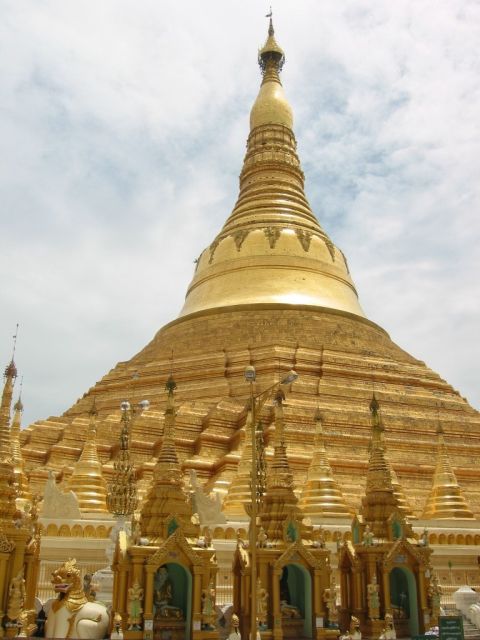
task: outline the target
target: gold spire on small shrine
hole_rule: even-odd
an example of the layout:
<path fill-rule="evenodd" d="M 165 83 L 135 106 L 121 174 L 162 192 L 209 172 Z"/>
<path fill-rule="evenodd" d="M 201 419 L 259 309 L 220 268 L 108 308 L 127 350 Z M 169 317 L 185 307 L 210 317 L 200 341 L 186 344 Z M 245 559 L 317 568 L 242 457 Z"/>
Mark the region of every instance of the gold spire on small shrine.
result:
<path fill-rule="evenodd" d="M 23 457 L 21 451 L 20 437 L 21 423 L 21 417 L 23 409 L 23 405 L 21 399 L 21 394 L 14 406 L 14 415 L 11 426 L 11 446 L 12 458 L 14 466 L 15 481 L 17 494 L 17 500 L 25 502 L 30 501 L 32 497 L 27 476 L 25 472 Z"/>
<path fill-rule="evenodd" d="M 382 418 L 379 411 L 377 411 L 377 417 L 381 424 L 380 437 L 384 449 L 385 459 L 390 471 L 391 479 L 395 497 L 397 501 L 398 508 L 404 516 L 411 519 L 415 517 L 409 505 L 406 497 L 395 470 L 392 465 L 388 454 L 385 439 L 385 429 L 382 422 Z"/>
<path fill-rule="evenodd" d="M 294 492 L 293 475 L 289 466 L 286 450 L 284 428 L 284 420 L 283 407 L 284 393 L 279 389 L 276 394 L 274 407 L 275 415 L 274 455 L 267 472 L 266 490 L 260 513 L 260 522 L 269 540 L 277 542 L 285 539 L 285 526 L 289 518 L 301 525 L 303 515 L 298 505 L 298 500 Z"/>
<path fill-rule="evenodd" d="M 107 505 L 106 503 L 107 491 L 106 483 L 102 471 L 102 465 L 99 459 L 96 442 L 96 421 L 97 413 L 94 401 L 90 414 L 90 418 L 86 441 L 80 456 L 74 467 L 73 473 L 68 482 L 68 489 L 74 491 L 78 499 L 79 507 L 82 512 L 102 513 L 107 512 Z"/>
<path fill-rule="evenodd" d="M 389 463 L 386 460 L 383 436 L 384 427 L 379 414 L 379 404 L 374 393 L 370 405 L 372 429 L 369 461 L 367 471 L 365 495 L 362 499 L 361 514 L 365 523 L 369 525 L 373 534 L 379 538 L 388 538 L 387 527 L 388 519 L 395 511 L 399 511 L 398 501 L 395 495 Z"/>
<path fill-rule="evenodd" d="M 17 372 L 13 358 L 5 370 L 4 377 L 5 381 L 0 406 L 0 522 L 5 521 L 11 523 L 16 510 L 15 497 L 16 499 L 14 467 L 12 458 L 10 434 L 10 416 L 14 382 Z"/>
<path fill-rule="evenodd" d="M 136 472 L 130 457 L 130 449 L 129 445 L 131 420 L 130 419 L 130 403 L 126 401 L 121 403 L 122 415 L 121 419 L 122 425 L 120 436 L 120 449 L 117 457 L 114 463 L 114 471 L 112 481 L 108 486 L 107 505 L 109 511 L 114 515 L 118 517 L 124 517 L 131 516 L 135 511 L 139 503 L 136 480 Z"/>
<path fill-rule="evenodd" d="M 423 518 L 428 519 L 473 519 L 474 515 L 470 509 L 459 485 L 455 474 L 451 465 L 445 441 L 443 427 L 438 422 L 437 433 L 437 460 L 433 478 L 432 488 L 423 514 Z"/>
<path fill-rule="evenodd" d="M 168 538 L 180 525 L 183 529 L 185 537 L 193 538 L 199 534 L 199 525 L 192 523 L 192 509 L 190 501 L 184 489 L 182 472 L 178 459 L 174 440 L 175 418 L 176 414 L 175 409 L 174 392 L 176 388 L 176 384 L 171 375 L 166 384 L 168 394 L 165 414 L 163 439 L 157 462 L 153 472 L 152 484 L 142 509 L 140 521 L 142 535 L 148 538 L 151 544 Z"/>
<path fill-rule="evenodd" d="M 347 517 L 351 515 L 338 484 L 335 479 L 327 457 L 324 439 L 322 417 L 320 410 L 315 412 L 315 437 L 312 461 L 308 470 L 306 482 L 300 502 L 301 508 L 307 517 Z"/>

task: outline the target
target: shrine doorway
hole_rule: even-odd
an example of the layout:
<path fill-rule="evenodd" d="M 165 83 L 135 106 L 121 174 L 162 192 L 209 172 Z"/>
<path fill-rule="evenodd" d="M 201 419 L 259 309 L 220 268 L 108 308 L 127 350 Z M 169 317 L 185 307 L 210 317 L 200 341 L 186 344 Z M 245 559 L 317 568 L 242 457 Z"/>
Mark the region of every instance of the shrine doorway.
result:
<path fill-rule="evenodd" d="M 412 637 L 419 634 L 418 603 L 417 588 L 414 574 L 411 570 L 405 567 L 395 567 L 390 574 L 390 590 L 391 604 L 395 619 L 395 624 L 401 624 L 401 620 L 408 621 L 408 629 Z"/>
<path fill-rule="evenodd" d="M 181 564 L 177 563 L 166 563 L 159 568 L 155 577 L 154 587 L 156 592 L 159 589 L 162 579 L 159 575 L 163 573 L 163 581 L 168 580 L 171 584 L 170 598 L 168 604 L 173 608 L 178 608 L 183 612 L 184 624 L 183 638 L 191 639 L 192 596 L 192 576 L 188 568 Z M 165 578 L 165 568 L 168 573 Z"/>
<path fill-rule="evenodd" d="M 284 567 L 281 580 L 281 599 L 286 599 L 289 604 L 297 608 L 302 616 L 303 620 L 303 638 L 313 638 L 312 629 L 312 582 L 310 573 L 302 564 L 292 563 Z"/>

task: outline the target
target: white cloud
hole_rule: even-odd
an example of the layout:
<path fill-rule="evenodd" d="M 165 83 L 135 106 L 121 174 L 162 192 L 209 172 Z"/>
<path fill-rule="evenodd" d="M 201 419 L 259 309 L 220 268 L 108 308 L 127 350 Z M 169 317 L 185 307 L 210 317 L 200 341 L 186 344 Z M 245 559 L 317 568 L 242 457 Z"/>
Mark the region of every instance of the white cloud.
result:
<path fill-rule="evenodd" d="M 2 215 L 0 353 L 5 363 L 9 356 L 9 339 L 18 320 L 21 324 L 17 361 L 25 377 L 26 421 L 61 412 L 110 368 L 145 345 L 160 326 L 177 316 L 197 255 L 211 241 L 234 204 L 248 126 L 248 112 L 260 83 L 255 55 L 265 36 L 264 6 L 255 0 L 205 3 L 103 0 L 81 2 L 15 0 L 2 3 L 0 42 L 2 170 L 0 180 Z M 348 257 L 364 308 L 401 346 L 430 365 L 480 407 L 478 379 L 480 302 L 478 277 L 480 132 L 478 120 L 480 8 L 476 2 L 416 1 L 323 2 L 278 0 L 274 8 L 278 39 L 288 54 L 283 80 L 295 113 L 295 126 L 311 204 L 323 224 Z"/>

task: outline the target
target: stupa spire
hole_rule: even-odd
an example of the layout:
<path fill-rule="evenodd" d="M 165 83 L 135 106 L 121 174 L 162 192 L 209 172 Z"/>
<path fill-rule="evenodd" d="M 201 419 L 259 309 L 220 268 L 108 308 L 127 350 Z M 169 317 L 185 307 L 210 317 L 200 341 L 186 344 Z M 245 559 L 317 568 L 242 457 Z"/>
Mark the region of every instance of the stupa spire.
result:
<path fill-rule="evenodd" d="M 384 451 L 385 459 L 389 469 L 391 477 L 391 481 L 395 498 L 396 498 L 399 511 L 406 517 L 410 518 L 414 518 L 413 514 L 406 498 L 403 488 L 400 483 L 396 472 L 391 463 L 388 453 L 385 440 L 385 429 L 383 425 L 382 417 L 378 407 L 377 412 L 377 418 L 380 424 L 379 435 Z"/>
<path fill-rule="evenodd" d="M 271 16 L 267 38 L 258 55 L 262 78 L 259 92 L 250 112 L 250 130 L 244 162 L 240 177 L 240 191 L 234 209 L 220 232 L 210 245 L 199 257 L 194 277 L 187 292 L 185 304 L 180 316 L 185 316 L 200 311 L 237 307 L 241 305 L 259 305 L 327 307 L 364 317 L 342 252 L 336 248 L 315 217 L 304 192 L 304 176 L 296 149 L 296 142 L 293 130 L 293 112 L 286 96 L 279 76 L 286 57 L 276 39 Z"/>
<path fill-rule="evenodd" d="M 265 494 L 260 514 L 260 522 L 269 539 L 276 542 L 284 540 L 285 536 L 284 530 L 286 522 L 290 518 L 301 524 L 303 516 L 298 504 L 298 500 L 294 492 L 293 475 L 289 466 L 286 450 L 284 428 L 283 400 L 284 396 L 282 390 L 278 390 L 275 397 L 274 409 L 275 415 L 275 431 L 273 447 L 274 451 L 273 459 L 268 468 Z"/>
<path fill-rule="evenodd" d="M 432 488 L 428 498 L 423 516 L 426 519 L 473 519 L 474 515 L 468 505 L 459 485 L 451 464 L 445 440 L 443 428 L 439 421 L 437 428 L 437 460 L 433 478 Z"/>
<path fill-rule="evenodd" d="M 6 368 L 4 375 L 4 386 L 0 406 L 0 522 L 4 521 L 11 523 L 16 510 L 16 506 L 15 501 L 16 493 L 14 485 L 15 480 L 10 437 L 10 416 L 13 393 L 14 382 L 17 376 L 17 370 L 13 358 L 10 363 Z"/>
<path fill-rule="evenodd" d="M 390 468 L 386 459 L 383 438 L 384 427 L 379 412 L 380 406 L 374 393 L 370 405 L 372 429 L 371 434 L 370 453 L 367 471 L 365 495 L 362 499 L 360 512 L 365 523 L 369 525 L 372 532 L 378 538 L 388 539 L 388 519 L 395 511 L 399 511 L 398 501 L 395 495 Z"/>
<path fill-rule="evenodd" d="M 130 457 L 130 448 L 129 444 L 130 436 L 130 406 L 129 402 L 125 401 L 121 403 L 122 415 L 121 421 L 122 425 L 120 435 L 120 449 L 114 464 L 114 471 L 112 481 L 108 487 L 107 502 L 108 510 L 117 517 L 124 517 L 131 516 L 135 511 L 138 505 L 138 496 L 136 482 L 136 472 Z"/>
<path fill-rule="evenodd" d="M 334 517 L 347 517 L 351 515 L 338 484 L 333 475 L 332 469 L 328 460 L 325 445 L 323 429 L 323 420 L 321 412 L 318 408 L 315 414 L 315 432 L 314 449 L 311 463 L 308 470 L 306 483 L 301 498 L 300 505 L 305 515 L 314 518 L 320 518 L 325 516 Z"/>
<path fill-rule="evenodd" d="M 99 459 L 96 442 L 96 424 L 97 412 L 94 401 L 89 414 L 89 424 L 86 441 L 80 456 L 74 467 L 73 473 L 68 482 L 68 489 L 74 491 L 78 499 L 79 507 L 82 512 L 107 512 L 107 506 L 106 502 L 107 490 L 106 483 L 102 471 L 102 465 Z"/>
<path fill-rule="evenodd" d="M 17 401 L 14 406 L 14 414 L 11 426 L 11 449 L 17 495 L 17 499 L 24 502 L 32 500 L 27 476 L 25 472 L 23 458 L 21 450 L 20 438 L 21 424 L 21 417 L 23 410 L 23 406 L 20 393 Z"/>
<path fill-rule="evenodd" d="M 164 430 L 162 443 L 157 462 L 153 472 L 152 484 L 142 509 L 140 522 L 142 534 L 154 543 L 168 538 L 181 525 L 185 535 L 192 538 L 198 534 L 199 530 L 198 524 L 192 522 L 192 510 L 190 502 L 183 485 L 183 477 L 176 450 L 174 436 L 176 412 L 174 394 L 177 385 L 171 375 L 166 383 L 167 397 L 167 404 L 164 416 Z"/>

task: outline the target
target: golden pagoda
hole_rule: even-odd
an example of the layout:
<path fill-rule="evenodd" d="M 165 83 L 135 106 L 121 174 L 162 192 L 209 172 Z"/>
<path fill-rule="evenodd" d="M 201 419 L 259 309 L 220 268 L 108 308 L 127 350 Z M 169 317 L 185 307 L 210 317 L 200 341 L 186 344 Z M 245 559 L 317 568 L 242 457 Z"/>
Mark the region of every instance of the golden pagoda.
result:
<path fill-rule="evenodd" d="M 369 638 L 378 638 L 382 630 L 386 628 L 391 620 L 396 627 L 397 637 L 413 636 L 423 632 L 431 626 L 429 603 L 430 579 L 432 572 L 430 561 L 431 550 L 426 539 L 418 543 L 409 524 L 399 506 L 392 482 L 391 471 L 386 460 L 382 433 L 385 427 L 379 416 L 379 404 L 374 394 L 370 405 L 372 428 L 365 494 L 362 499 L 359 516 L 354 518 L 352 526 L 352 542 L 348 541 L 339 550 L 338 565 L 341 577 L 341 625 L 343 629 L 349 628 L 351 619 L 358 618 L 363 636 Z"/>
<path fill-rule="evenodd" d="M 102 465 L 99 459 L 96 443 L 96 423 L 97 411 L 94 403 L 90 411 L 90 418 L 86 441 L 79 459 L 75 465 L 72 476 L 70 477 L 67 485 L 67 489 L 71 490 L 76 494 L 81 512 L 90 513 L 105 513 L 108 511 L 106 502 L 107 492 L 107 486 L 102 471 Z"/>
<path fill-rule="evenodd" d="M 437 430 L 437 461 L 433 479 L 432 488 L 423 515 L 423 519 L 473 519 L 474 515 L 470 509 L 463 494 L 451 465 L 444 437 L 444 430 L 439 422 Z"/>
<path fill-rule="evenodd" d="M 174 393 L 176 385 L 171 375 L 166 384 L 168 395 L 164 419 L 163 438 L 149 493 L 142 508 L 139 528 L 133 527 L 132 534 L 129 538 L 124 530 L 119 533 L 113 565 L 114 575 L 113 610 L 122 617 L 124 629 L 123 634 L 126 640 L 134 640 L 169 637 L 173 640 L 208 640 L 219 637 L 216 628 L 215 596 L 216 570 L 215 551 L 207 537 L 200 536 L 200 528 L 183 485 L 175 444 L 175 410 Z"/>
<path fill-rule="evenodd" d="M 0 406 L 0 628 L 1 634 L 10 637 L 15 637 L 19 634 L 18 627 L 22 628 L 25 635 L 30 635 L 35 628 L 35 599 L 38 571 L 38 558 L 40 539 L 37 521 L 38 515 L 35 504 L 22 512 L 17 510 L 16 503 L 18 485 L 15 480 L 15 467 L 12 455 L 12 443 L 10 437 L 10 415 L 14 383 L 17 373 L 13 359 L 5 370 L 5 381 Z"/>
<path fill-rule="evenodd" d="M 321 411 L 317 409 L 315 416 L 315 432 L 314 451 L 311 464 L 308 470 L 306 482 L 302 492 L 300 505 L 304 513 L 315 522 L 319 522 L 326 517 L 334 517 L 345 518 L 351 515 L 338 484 L 334 478 L 331 466 L 328 460 L 325 446 Z"/>
<path fill-rule="evenodd" d="M 480 475 L 476 461 L 480 455 L 480 416 L 457 391 L 424 364 L 396 345 L 382 328 L 364 316 L 345 257 L 318 222 L 308 202 L 293 127 L 293 114 L 279 77 L 285 57 L 271 29 L 259 57 L 262 74 L 260 90 L 251 110 L 247 148 L 240 176 L 238 200 L 220 232 L 199 255 L 181 314 L 159 330 L 149 343 L 129 360 L 120 362 L 59 418 L 52 417 L 29 426 L 21 434 L 22 451 L 33 491 L 41 491 L 50 469 L 73 468 L 82 453 L 84 435 L 80 425 L 95 396 L 102 425 L 96 439 L 105 457 L 114 456 L 121 427 L 118 410 L 119 399 L 127 396 L 132 375 L 138 371 L 135 390 L 163 410 L 167 404 L 160 382 L 170 374 L 172 347 L 175 352 L 176 377 L 182 384 L 176 395 L 177 415 L 175 441 L 182 476 L 194 470 L 205 492 L 226 496 L 225 511 L 229 519 L 239 519 L 248 483 L 242 464 L 248 464 L 248 443 L 243 444 L 248 390 L 242 375 L 248 363 L 257 369 L 256 395 L 270 387 L 292 367 L 301 375 L 290 395 L 285 418 L 292 427 L 284 433 L 294 485 L 302 488 L 314 455 L 315 426 L 310 418 L 320 403 L 336 433 L 328 433 L 330 466 L 348 510 L 355 511 L 363 494 L 368 458 L 365 454 L 370 436 L 370 425 L 364 410 L 373 386 L 381 391 L 383 410 L 389 425 L 389 460 L 384 458 L 395 490 L 393 471 L 400 477 L 413 515 L 420 517 L 431 485 L 431 426 L 441 401 L 442 421 L 448 431 L 452 465 L 476 518 L 480 512 Z M 140 485 L 149 484 L 161 435 L 160 422 L 150 417 L 136 423 L 130 447 Z M 466 563 L 480 580 L 473 542 L 465 551 Z M 262 416 L 265 433 L 272 431 L 272 412 L 266 409 Z M 398 490 L 392 502 L 405 512 Z M 321 497 L 311 508 L 322 509 Z"/>

